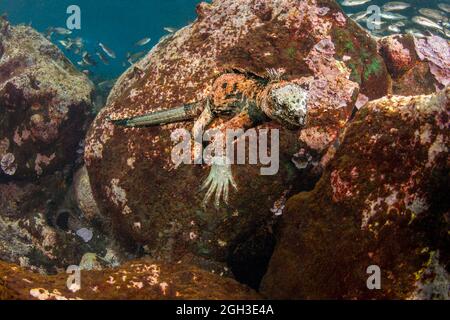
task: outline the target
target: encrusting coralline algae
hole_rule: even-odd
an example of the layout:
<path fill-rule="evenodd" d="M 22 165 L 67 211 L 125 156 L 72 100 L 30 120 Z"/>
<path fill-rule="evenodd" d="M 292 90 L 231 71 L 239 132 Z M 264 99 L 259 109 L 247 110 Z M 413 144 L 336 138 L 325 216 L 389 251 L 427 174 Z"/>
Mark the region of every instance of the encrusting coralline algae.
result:
<path fill-rule="evenodd" d="M 387 299 L 448 299 L 449 277 L 449 204 L 447 200 L 449 153 L 449 42 L 437 36 L 396 35 L 375 39 L 346 16 L 334 0 L 218 0 L 197 5 L 197 18 L 193 23 L 163 38 L 143 59 L 129 68 L 118 80 L 105 105 L 91 124 L 93 84 L 53 45 L 29 26 L 12 26 L 3 18 L 0 26 L 0 299 L 64 300 L 69 299 Z M 178 128 L 195 133 L 202 127 L 266 130 L 279 130 L 280 170 L 275 176 L 261 176 L 262 164 L 220 166 L 173 164 L 171 157 L 173 142 L 170 135 Z M 382 290 L 368 290 L 366 269 L 372 264 L 382 268 Z M 67 286 L 65 269 L 71 264 L 81 267 L 82 285 Z M 203 182 L 211 182 L 205 190 L 200 190 Z M 151 126 L 135 126 L 151 120 Z"/>

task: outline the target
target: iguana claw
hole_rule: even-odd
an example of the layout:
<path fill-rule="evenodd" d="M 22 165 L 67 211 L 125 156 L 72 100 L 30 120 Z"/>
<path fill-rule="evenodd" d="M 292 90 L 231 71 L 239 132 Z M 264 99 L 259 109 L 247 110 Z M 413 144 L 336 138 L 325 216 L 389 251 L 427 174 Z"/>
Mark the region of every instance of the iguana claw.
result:
<path fill-rule="evenodd" d="M 214 193 L 215 193 L 215 207 L 219 209 L 222 196 L 225 203 L 228 204 L 229 196 L 229 185 L 231 184 L 236 191 L 237 189 L 237 185 L 234 179 L 232 174 L 231 165 L 227 161 L 226 157 L 215 157 L 212 162 L 211 170 L 208 177 L 203 183 L 201 189 L 203 190 L 208 189 L 203 201 L 203 205 L 205 208 Z"/>

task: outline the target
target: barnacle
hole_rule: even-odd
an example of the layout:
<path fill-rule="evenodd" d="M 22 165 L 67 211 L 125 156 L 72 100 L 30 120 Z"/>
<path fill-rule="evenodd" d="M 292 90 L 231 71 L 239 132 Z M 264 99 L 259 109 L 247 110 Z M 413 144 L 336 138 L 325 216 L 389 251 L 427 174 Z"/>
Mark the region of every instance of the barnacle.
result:
<path fill-rule="evenodd" d="M 14 175 L 17 169 L 17 165 L 15 162 L 15 156 L 11 153 L 7 153 L 7 154 L 3 156 L 0 162 L 1 168 L 5 174 L 10 175 Z"/>

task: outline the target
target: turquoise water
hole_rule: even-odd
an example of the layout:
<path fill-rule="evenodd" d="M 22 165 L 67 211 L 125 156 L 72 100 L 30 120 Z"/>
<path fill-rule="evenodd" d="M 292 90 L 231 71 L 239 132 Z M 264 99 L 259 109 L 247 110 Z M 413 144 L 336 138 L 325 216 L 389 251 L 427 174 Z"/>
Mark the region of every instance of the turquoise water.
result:
<path fill-rule="evenodd" d="M 89 69 L 91 78 L 97 83 L 103 80 L 116 78 L 130 65 L 127 61 L 127 53 L 146 52 L 158 42 L 160 38 L 169 33 L 163 29 L 167 27 L 180 28 L 192 22 L 196 18 L 195 7 L 201 0 L 107 0 L 76 0 L 1 0 L 0 5 L 0 12 L 6 12 L 13 23 L 29 23 L 40 32 L 44 32 L 50 27 L 65 27 L 68 15 L 65 11 L 70 4 L 77 4 L 81 9 L 81 30 L 76 30 L 68 37 L 72 38 L 81 37 L 84 41 L 85 46 L 82 51 L 87 51 L 97 62 L 97 66 L 77 66 L 82 70 Z M 423 31 L 424 27 L 415 25 L 410 21 L 413 15 L 419 15 L 418 10 L 423 7 L 437 9 L 437 3 L 450 3 L 450 0 L 404 0 L 412 6 L 406 10 L 396 12 L 408 17 L 407 25 L 402 29 L 413 28 Z M 115 52 L 117 59 L 109 59 L 109 66 L 102 63 L 95 54 L 100 51 L 99 42 L 104 43 Z M 61 35 L 52 35 L 52 41 L 59 45 L 74 64 L 82 60 L 81 53 L 75 54 L 70 50 L 65 50 L 58 41 L 66 38 Z M 349 14 L 364 11 L 368 6 L 373 4 L 381 6 L 388 1 L 382 0 L 374 0 L 360 6 L 342 7 Z M 151 41 L 143 47 L 135 47 L 135 43 L 145 37 L 150 37 Z M 396 21 L 388 21 L 389 25 Z M 343 0 L 338 0 L 341 4 Z"/>
<path fill-rule="evenodd" d="M 69 5 L 76 4 L 81 8 L 81 30 L 75 30 L 70 36 L 71 38 L 82 37 L 86 44 L 85 49 L 97 60 L 94 52 L 99 51 L 98 42 L 104 43 L 116 53 L 117 59 L 110 59 L 110 64 L 106 66 L 99 62 L 97 66 L 91 68 L 94 75 L 110 78 L 117 77 L 130 65 L 126 61 L 127 52 L 138 52 L 142 50 L 148 51 L 167 33 L 163 27 L 181 28 L 196 18 L 195 7 L 199 0 L 110 0 L 106 1 L 80 0 L 1 0 L 0 5 L 0 11 L 7 13 L 10 20 L 13 24 L 26 23 L 31 23 L 34 28 L 41 32 L 45 32 L 48 27 L 66 27 L 67 14 L 66 10 Z M 135 43 L 145 37 L 150 37 L 152 41 L 144 47 L 135 47 Z M 70 52 L 64 51 L 75 63 L 81 59 Z M 65 37 L 54 35 L 51 39 L 55 42 Z"/>

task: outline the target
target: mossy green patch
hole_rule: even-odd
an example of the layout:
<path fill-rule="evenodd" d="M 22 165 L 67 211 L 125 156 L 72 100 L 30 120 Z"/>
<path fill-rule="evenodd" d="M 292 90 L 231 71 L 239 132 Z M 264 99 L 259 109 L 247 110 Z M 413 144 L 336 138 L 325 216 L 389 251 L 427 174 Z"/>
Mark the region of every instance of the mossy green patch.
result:
<path fill-rule="evenodd" d="M 351 71 L 350 78 L 350 80 L 354 81 L 360 84 L 361 84 L 361 77 L 359 72 L 358 71 L 357 67 L 355 63 L 349 63 L 348 62 L 347 67 L 349 67 Z"/>
<path fill-rule="evenodd" d="M 376 57 L 372 59 L 370 64 L 366 66 L 366 67 L 364 71 L 364 78 L 366 81 L 373 75 L 379 74 L 379 73 L 382 69 L 382 64 L 378 57 Z"/>
<path fill-rule="evenodd" d="M 287 48 L 286 51 L 287 56 L 291 59 L 295 59 L 297 51 L 297 49 L 296 48 L 292 46 L 292 47 Z"/>

